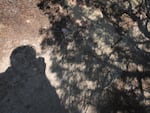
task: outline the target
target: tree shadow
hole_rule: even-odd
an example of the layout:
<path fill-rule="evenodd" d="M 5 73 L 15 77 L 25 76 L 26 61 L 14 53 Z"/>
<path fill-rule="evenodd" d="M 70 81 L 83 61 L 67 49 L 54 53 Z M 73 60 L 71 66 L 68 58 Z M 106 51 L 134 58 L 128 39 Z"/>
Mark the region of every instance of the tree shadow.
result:
<path fill-rule="evenodd" d="M 138 83 L 137 87 L 140 91 L 140 96 L 143 98 L 145 98 L 144 95 L 143 83 L 141 82 L 146 82 L 142 80 L 145 80 L 149 78 L 149 75 L 150 71 L 140 72 L 137 71 L 135 72 L 123 71 L 122 75 L 121 76 L 121 77 L 125 83 L 128 83 L 133 80 L 136 79 L 137 83 Z M 149 90 L 150 90 L 149 87 L 147 87 L 146 92 L 150 93 Z"/>
<path fill-rule="evenodd" d="M 150 18 L 150 11 L 149 13 L 150 2 L 147 0 L 141 0 L 139 4 L 134 8 L 132 4 L 133 4 L 132 1 L 120 0 L 117 1 L 119 2 L 113 1 L 115 2 L 112 2 L 108 0 L 110 2 L 106 3 L 102 2 L 104 1 L 99 1 L 100 7 L 100 8 L 105 16 L 106 17 L 111 21 L 116 29 L 117 32 L 121 35 L 125 34 L 130 28 L 129 27 L 132 23 L 129 22 L 131 21 L 124 23 L 126 24 L 128 28 L 126 29 L 124 28 L 122 24 L 119 24 L 124 20 L 121 17 L 126 14 L 131 18 L 133 22 L 136 22 L 138 27 L 141 33 L 142 32 L 146 38 L 150 38 L 150 32 L 148 26 Z M 125 6 L 126 4 L 126 8 Z"/>
<path fill-rule="evenodd" d="M 52 87 L 45 74 L 45 70 L 46 64 L 45 66 L 44 58 L 41 57 L 37 58 L 36 56 L 36 52 L 32 47 L 27 45 L 28 46 L 22 46 L 18 47 L 14 50 L 13 51 L 10 57 L 11 66 L 3 73 L 0 74 L 0 112 L 3 113 L 67 113 L 67 112 L 64 107 L 61 103 L 57 94 L 54 87 Z"/>
<path fill-rule="evenodd" d="M 149 107 L 147 106 L 142 105 L 138 99 L 137 100 L 138 96 L 137 96 L 134 91 L 130 91 L 122 89 L 117 89 L 114 85 L 112 88 L 107 90 L 103 95 L 103 97 L 101 97 L 100 101 L 97 107 L 97 108 L 99 112 L 100 113 L 119 113 L 117 112 L 122 113 L 147 113 L 146 110 Z"/>
<path fill-rule="evenodd" d="M 144 113 L 149 112 L 145 106 L 140 104 L 145 98 L 144 92 L 148 92 L 142 87 L 145 82 L 141 82 L 146 79 L 149 80 L 150 53 L 144 49 L 139 47 L 139 44 L 146 44 L 146 48 L 150 48 L 147 46 L 149 42 L 144 32 L 140 30 L 145 36 L 134 36 L 130 32 L 130 28 L 127 28 L 120 25 L 120 22 L 122 22 L 122 15 L 126 14 L 135 21 L 132 17 L 130 17 L 132 13 L 126 11 L 132 7 L 130 6 L 125 10 L 121 7 L 119 2 L 117 3 L 113 2 L 109 4 L 109 1 L 110 0 L 104 1 L 97 0 L 97 4 L 92 7 L 101 8 L 104 18 L 99 18 L 96 20 L 89 19 L 81 7 L 78 6 L 78 4 L 72 8 L 63 10 L 72 10 L 74 17 L 81 16 L 84 18 L 79 25 L 73 21 L 68 12 L 66 15 L 61 14 L 57 12 L 59 14 L 58 18 L 53 18 L 53 14 L 49 13 L 45 13 L 48 15 L 51 25 L 51 27 L 47 30 L 45 38 L 41 44 L 41 46 L 43 49 L 48 46 L 52 47 L 52 54 L 51 58 L 52 62 L 50 69 L 53 73 L 56 73 L 58 78 L 61 82 L 61 85 L 57 88 L 64 91 L 62 98 L 62 100 L 67 107 L 70 108 L 70 113 L 76 113 L 76 110 L 87 112 L 86 110 L 89 105 L 95 106 L 99 106 L 100 110 L 98 109 L 99 112 L 117 113 L 120 111 L 122 113 Z M 118 89 L 112 84 L 119 80 L 123 80 L 123 84 L 128 85 L 129 81 L 134 82 L 133 87 L 136 87 L 141 92 L 137 94 L 136 93 L 136 89 L 132 89 L 132 87 L 128 86 L 126 87 L 130 90 L 133 90 L 133 92 L 128 92 L 124 86 L 120 87 L 123 89 Z M 102 101 L 101 99 L 106 96 L 104 95 L 106 90 L 109 90 L 106 92 L 111 94 Z M 55 4 L 49 4 L 49 7 L 51 7 Z M 131 64 L 137 65 L 133 67 Z M 134 98 L 133 94 L 137 95 Z M 79 15 L 75 14 L 79 12 Z M 139 40 L 135 40 L 137 37 Z M 105 104 L 105 101 L 109 103 Z M 45 8 L 43 11 L 46 12 Z M 128 27 L 129 24 L 125 25 Z M 48 33 L 51 31 L 52 34 Z M 141 99 L 142 95 L 144 98 Z M 150 100 L 146 99 L 148 102 Z M 107 6 L 108 4 L 111 6 Z M 126 79 L 128 78 L 132 80 Z M 135 82 L 136 80 L 139 82 Z M 100 103 L 98 102 L 103 101 Z"/>

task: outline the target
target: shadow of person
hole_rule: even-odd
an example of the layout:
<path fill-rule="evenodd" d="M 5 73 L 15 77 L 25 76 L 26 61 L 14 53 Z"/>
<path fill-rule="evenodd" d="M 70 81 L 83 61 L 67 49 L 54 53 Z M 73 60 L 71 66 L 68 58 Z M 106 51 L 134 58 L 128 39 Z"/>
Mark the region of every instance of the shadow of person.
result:
<path fill-rule="evenodd" d="M 44 62 L 44 58 L 36 58 L 36 53 L 34 49 L 30 46 L 23 46 L 16 48 L 12 53 L 10 57 L 11 66 L 3 73 L 0 74 L 0 113 L 67 113 L 67 112 L 61 103 L 57 95 L 54 87 L 52 87 L 46 77 L 45 72 L 45 68 L 46 66 Z"/>

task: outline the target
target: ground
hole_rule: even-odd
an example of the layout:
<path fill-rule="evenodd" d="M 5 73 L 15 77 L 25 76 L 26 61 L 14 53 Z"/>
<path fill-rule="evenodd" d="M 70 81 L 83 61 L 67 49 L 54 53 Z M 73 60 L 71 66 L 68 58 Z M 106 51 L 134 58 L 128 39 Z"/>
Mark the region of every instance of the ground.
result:
<path fill-rule="evenodd" d="M 20 45 L 31 44 L 35 46 L 36 46 L 40 43 L 41 39 L 39 33 L 39 29 L 43 27 L 47 27 L 48 23 L 48 21 L 47 17 L 44 17 L 36 5 L 37 1 L 35 0 L 22 0 L 21 2 L 18 0 L 1 0 L 0 3 L 0 43 L 1 47 L 0 50 L 1 66 L 0 68 L 1 72 L 5 70 L 8 67 L 5 65 L 9 65 L 9 55 L 10 55 L 12 50 L 18 46 Z M 33 41 L 37 40 L 36 41 L 36 42 Z"/>
<path fill-rule="evenodd" d="M 122 3 L 122 0 L 118 3 L 117 0 L 97 1 L 86 1 L 66 0 L 63 2 L 59 0 L 54 1 L 52 0 L 1 0 L 0 3 L 0 60 L 1 64 L 0 71 L 0 93 L 0 112 L 5 113 L 11 112 L 32 113 L 34 112 L 41 113 L 40 111 L 47 113 L 53 112 L 86 113 L 139 113 L 148 113 L 150 110 L 150 91 L 150 82 L 149 78 L 150 68 L 150 59 L 149 22 L 145 23 L 147 19 L 146 13 L 136 7 L 141 3 L 141 0 L 135 0 L 131 2 L 126 1 Z M 27 56 L 25 54 L 29 46 L 25 47 L 23 45 L 30 45 L 36 50 L 36 56 L 32 62 L 31 57 L 33 52 L 29 52 Z M 19 46 L 22 46 L 22 49 L 18 50 L 16 57 L 9 57 L 14 55 L 12 52 Z M 131 13 L 125 11 L 130 9 Z M 58 106 L 62 110 L 57 110 Z M 46 67 L 44 68 L 44 63 L 45 61 Z M 125 10 L 121 10 L 122 6 Z M 41 70 L 45 69 L 45 73 Z M 32 99 L 30 96 L 36 97 Z M 41 62 L 40 59 L 44 59 Z"/>

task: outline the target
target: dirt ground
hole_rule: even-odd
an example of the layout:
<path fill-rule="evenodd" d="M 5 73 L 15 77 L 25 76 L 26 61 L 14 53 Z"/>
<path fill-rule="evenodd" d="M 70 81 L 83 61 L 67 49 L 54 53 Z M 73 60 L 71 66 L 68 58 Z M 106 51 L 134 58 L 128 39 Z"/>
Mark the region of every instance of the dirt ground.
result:
<path fill-rule="evenodd" d="M 36 3 L 37 5 L 37 0 L 21 0 L 23 1 L 15 0 L 1 0 L 0 3 L 0 46 L 1 44 L 0 51 L 0 55 L 1 63 L 0 72 L 4 71 L 7 67 L 6 65 L 9 65 L 9 55 L 10 55 L 12 50 L 18 46 L 22 45 L 29 44 L 36 46 L 38 46 L 38 45 L 42 39 L 41 38 L 39 34 L 39 29 L 41 28 L 48 27 L 48 21 L 47 17 L 43 16 L 39 9 L 37 8 Z M 36 43 L 35 41 L 36 39 Z"/>
<path fill-rule="evenodd" d="M 131 13 L 120 14 L 121 11 L 120 6 L 126 8 L 128 6 L 128 2 L 119 2 L 110 0 L 98 2 L 87 0 L 55 0 L 0 0 L 0 65 L 0 113 L 72 113 L 149 113 L 150 109 L 150 80 L 149 76 L 150 72 L 150 45 L 148 32 L 150 25 L 145 33 L 143 26 L 139 26 L 141 20 L 136 20 L 133 18 L 142 18 L 146 19 L 145 14 L 141 12 L 141 15 L 135 15 Z M 137 11 L 136 7 L 142 0 L 133 0 L 131 3 L 131 7 L 135 12 Z M 118 12 L 116 14 L 112 12 Z"/>

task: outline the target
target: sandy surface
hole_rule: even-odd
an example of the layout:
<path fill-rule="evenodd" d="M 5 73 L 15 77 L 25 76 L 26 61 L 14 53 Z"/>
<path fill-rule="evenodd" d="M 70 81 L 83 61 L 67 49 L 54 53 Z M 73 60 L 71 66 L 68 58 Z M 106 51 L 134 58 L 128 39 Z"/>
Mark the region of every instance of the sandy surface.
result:
<path fill-rule="evenodd" d="M 0 108 L 0 112 L 5 113 L 43 113 L 66 113 L 65 109 L 66 107 L 69 113 L 107 113 L 111 111 L 117 113 L 128 113 L 127 110 L 142 113 L 148 113 L 150 102 L 149 74 L 150 70 L 149 65 L 149 39 L 143 35 L 138 27 L 138 23 L 134 21 L 127 15 L 121 15 L 121 23 L 118 23 L 120 27 L 127 31 L 127 35 L 119 41 L 120 35 L 112 23 L 115 21 L 105 17 L 102 11 L 98 8 L 90 6 L 85 0 L 83 3 L 75 0 L 66 0 L 67 9 L 60 4 L 53 4 L 48 1 L 49 4 L 44 4 L 44 2 L 37 6 L 37 0 L 0 0 L 0 82 Z M 23 47 L 15 53 L 18 54 L 11 53 L 19 46 Z M 33 51 L 29 46 L 25 47 L 22 45 L 29 45 L 34 47 Z M 111 9 L 107 14 L 114 12 Z M 135 3 L 132 4 L 135 8 Z M 37 54 L 34 56 L 34 51 Z M 136 2 L 137 5 L 140 2 Z"/>
<path fill-rule="evenodd" d="M 43 16 L 37 6 L 37 0 L 21 0 L 23 1 L 17 0 L 1 0 L 0 3 L 0 46 L 1 44 L 0 51 L 0 59 L 1 63 L 0 72 L 2 72 L 6 69 L 9 64 L 9 57 L 11 53 L 12 50 L 18 46 L 28 44 L 30 44 L 36 47 L 38 46 L 42 39 L 39 34 L 39 29 L 45 27 L 47 27 L 48 23 L 48 21 L 47 17 Z"/>

